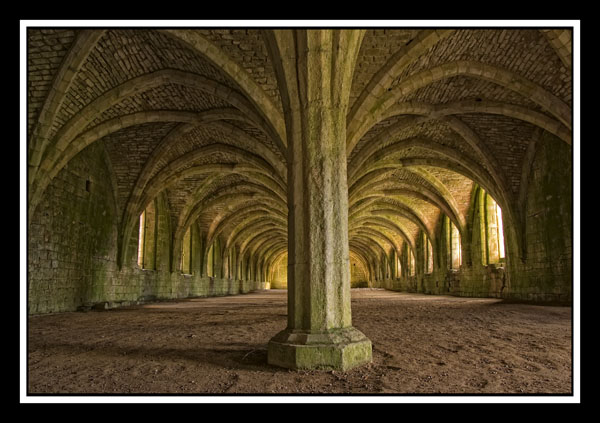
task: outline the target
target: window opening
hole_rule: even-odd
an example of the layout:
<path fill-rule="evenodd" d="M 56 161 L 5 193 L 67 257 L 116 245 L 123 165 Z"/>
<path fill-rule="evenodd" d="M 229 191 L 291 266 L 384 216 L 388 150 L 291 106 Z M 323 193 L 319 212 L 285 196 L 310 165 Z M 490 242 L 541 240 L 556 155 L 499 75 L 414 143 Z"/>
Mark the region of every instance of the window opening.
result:
<path fill-rule="evenodd" d="M 429 274 L 433 272 L 433 252 L 432 245 L 427 235 L 423 232 L 423 253 L 424 251 L 423 261 L 424 273 Z"/>
<path fill-rule="evenodd" d="M 191 230 L 190 226 L 185 233 L 182 241 L 182 245 L 181 264 L 182 273 L 190 275 L 192 274 L 192 262 L 191 258 L 192 254 L 192 248 L 191 241 L 192 243 Z"/>
<path fill-rule="evenodd" d="M 139 223 L 138 246 L 138 256 L 137 263 L 140 268 L 143 268 L 144 250 L 145 227 L 145 209 L 141 214 L 139 219 Z"/>
<path fill-rule="evenodd" d="M 493 264 L 502 262 L 505 257 L 505 249 L 503 229 L 503 224 L 502 211 L 500 207 L 490 195 L 484 193 L 485 203 L 485 230 L 483 236 L 486 247 L 487 264 Z"/>
<path fill-rule="evenodd" d="M 207 258 L 207 275 L 210 277 L 214 277 L 214 242 L 210 247 L 208 251 Z"/>
<path fill-rule="evenodd" d="M 447 241 L 448 263 L 450 269 L 459 269 L 462 263 L 462 255 L 461 246 L 460 233 L 457 227 L 450 221 L 449 217 L 446 216 L 447 231 L 446 233 L 447 237 Z"/>

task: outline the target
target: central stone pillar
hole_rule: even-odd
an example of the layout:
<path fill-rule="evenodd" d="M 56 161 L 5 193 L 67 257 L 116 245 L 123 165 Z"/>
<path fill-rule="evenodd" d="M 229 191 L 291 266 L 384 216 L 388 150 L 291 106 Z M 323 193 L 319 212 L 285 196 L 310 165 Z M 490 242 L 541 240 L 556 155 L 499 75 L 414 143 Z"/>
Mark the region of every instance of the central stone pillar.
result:
<path fill-rule="evenodd" d="M 353 64 L 361 35 L 351 31 L 306 30 L 281 32 L 270 37 L 271 49 L 277 49 L 281 61 L 278 76 L 287 89 L 282 98 L 286 115 L 286 126 L 288 145 L 288 327 L 273 337 L 268 345 L 268 360 L 270 364 L 296 369 L 334 369 L 345 370 L 372 361 L 372 348 L 370 340 L 352 326 L 351 311 L 348 231 L 348 196 L 346 162 L 346 116 L 348 93 L 352 73 L 346 70 Z"/>

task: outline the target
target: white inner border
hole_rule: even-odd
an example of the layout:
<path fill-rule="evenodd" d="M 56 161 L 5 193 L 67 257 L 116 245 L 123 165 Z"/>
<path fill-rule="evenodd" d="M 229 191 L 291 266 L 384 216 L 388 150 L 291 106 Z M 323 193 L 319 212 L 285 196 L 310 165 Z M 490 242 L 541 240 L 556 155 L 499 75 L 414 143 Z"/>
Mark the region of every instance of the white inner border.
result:
<path fill-rule="evenodd" d="M 20 369 L 20 387 L 19 394 L 21 403 L 258 403 L 580 403 L 580 226 L 579 222 L 580 210 L 580 153 L 579 149 L 580 137 L 580 20 L 335 20 L 141 20 L 20 20 L 20 217 Z M 362 396 L 358 395 L 342 396 L 333 395 L 313 396 L 243 396 L 117 396 L 28 396 L 26 383 L 27 377 L 26 330 L 27 326 L 27 230 L 26 225 L 27 207 L 27 165 L 26 161 L 27 153 L 27 40 L 26 35 L 27 27 L 60 27 L 66 27 L 332 27 L 358 28 L 397 27 L 459 27 L 463 28 L 496 27 L 572 27 L 573 31 L 573 186 L 573 329 L 573 396 L 486 396 L 454 396 L 450 395 L 436 396 Z"/>

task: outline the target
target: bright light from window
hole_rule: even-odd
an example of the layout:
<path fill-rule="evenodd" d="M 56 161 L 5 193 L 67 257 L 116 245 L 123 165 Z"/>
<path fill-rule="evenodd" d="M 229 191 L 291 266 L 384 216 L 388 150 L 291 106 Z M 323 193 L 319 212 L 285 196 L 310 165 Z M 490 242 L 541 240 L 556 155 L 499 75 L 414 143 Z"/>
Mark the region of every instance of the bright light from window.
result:
<path fill-rule="evenodd" d="M 192 274 L 191 263 L 191 253 L 192 255 L 191 246 L 191 227 L 186 230 L 182 242 L 181 265 L 182 273 L 187 274 Z"/>
<path fill-rule="evenodd" d="M 212 244 L 209 249 L 208 251 L 207 258 L 207 275 L 210 277 L 214 277 L 214 244 Z"/>
<path fill-rule="evenodd" d="M 432 273 L 433 271 L 433 250 L 432 245 L 429 239 L 427 239 L 427 273 Z"/>
<path fill-rule="evenodd" d="M 505 255 L 504 242 L 503 229 L 502 212 L 500 207 L 497 203 L 496 206 L 496 211 L 497 223 L 498 233 L 499 253 L 499 257 L 504 259 Z"/>
<path fill-rule="evenodd" d="M 140 215 L 139 224 L 139 228 L 138 251 L 138 258 L 137 262 L 139 267 L 142 268 L 143 266 L 144 235 L 145 219 L 145 211 Z"/>
<path fill-rule="evenodd" d="M 462 255 L 460 237 L 460 233 L 457 227 L 451 222 L 451 226 L 452 258 L 451 256 L 452 264 L 452 268 L 457 269 L 461 266 L 462 260 Z"/>

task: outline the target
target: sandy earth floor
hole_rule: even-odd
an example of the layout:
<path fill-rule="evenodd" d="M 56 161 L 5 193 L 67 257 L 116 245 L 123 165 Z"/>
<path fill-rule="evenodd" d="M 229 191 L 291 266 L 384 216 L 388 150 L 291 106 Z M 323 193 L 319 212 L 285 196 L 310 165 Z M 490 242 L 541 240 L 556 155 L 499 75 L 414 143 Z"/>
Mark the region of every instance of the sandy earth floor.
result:
<path fill-rule="evenodd" d="M 510 394 L 535 393 L 572 394 L 571 308 L 505 303 L 499 300 L 435 296 L 366 289 L 353 289 L 352 294 L 353 325 L 369 337 L 373 344 L 373 363 L 345 372 L 332 371 L 292 371 L 268 365 L 266 347 L 270 338 L 287 325 L 287 293 L 282 289 L 228 297 L 208 298 L 158 303 L 99 312 L 81 312 L 29 317 L 28 356 L 28 393 L 131 394 L 160 393 L 183 394 L 306 394 L 314 393 L 377 394 L 433 393 Z"/>

